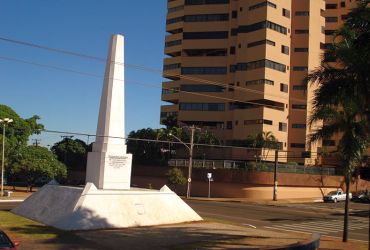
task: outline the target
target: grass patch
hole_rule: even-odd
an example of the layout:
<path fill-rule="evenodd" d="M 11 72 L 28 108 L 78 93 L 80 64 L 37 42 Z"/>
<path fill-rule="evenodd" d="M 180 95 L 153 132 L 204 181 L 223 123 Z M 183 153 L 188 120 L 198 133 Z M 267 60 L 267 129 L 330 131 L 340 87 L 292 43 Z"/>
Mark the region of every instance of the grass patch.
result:
<path fill-rule="evenodd" d="M 10 233 L 15 234 L 20 237 L 26 239 L 31 239 L 35 240 L 40 239 L 48 239 L 53 240 L 62 237 L 74 236 L 70 232 L 62 231 L 31 220 L 14 214 L 6 211 L 0 211 L 0 224 L 1 228 Z"/>

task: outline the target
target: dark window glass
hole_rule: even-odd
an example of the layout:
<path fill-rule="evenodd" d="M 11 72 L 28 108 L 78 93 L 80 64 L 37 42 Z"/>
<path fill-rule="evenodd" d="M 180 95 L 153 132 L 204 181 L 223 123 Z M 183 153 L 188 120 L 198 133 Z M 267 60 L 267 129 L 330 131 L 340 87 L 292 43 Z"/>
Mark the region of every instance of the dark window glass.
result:
<path fill-rule="evenodd" d="M 292 128 L 299 129 L 306 129 L 306 124 L 292 124 Z"/>
<path fill-rule="evenodd" d="M 280 91 L 283 92 L 288 93 L 288 89 L 289 89 L 287 84 L 280 83 Z"/>
<path fill-rule="evenodd" d="M 181 73 L 185 75 L 222 75 L 227 73 L 227 68 L 225 67 L 182 67 L 181 69 Z"/>
<path fill-rule="evenodd" d="M 337 4 L 326 4 L 326 9 L 337 9 Z"/>
<path fill-rule="evenodd" d="M 225 109 L 225 104 L 223 103 L 180 103 L 179 105 L 179 109 L 185 111 L 224 111 Z"/>
<path fill-rule="evenodd" d="M 308 67 L 302 66 L 294 66 L 293 69 L 293 71 L 308 71 Z"/>
<path fill-rule="evenodd" d="M 338 17 L 334 16 L 335 17 L 326 17 L 325 20 L 327 23 L 338 22 Z"/>
<path fill-rule="evenodd" d="M 229 20 L 229 15 L 227 14 L 202 14 L 200 15 L 185 15 L 184 17 L 184 21 L 187 22 L 204 22 L 221 21 L 225 21 Z"/>
<path fill-rule="evenodd" d="M 184 84 L 180 85 L 180 91 L 193 92 L 223 92 L 225 88 L 225 87 L 213 85 L 199 84 Z"/>
<path fill-rule="evenodd" d="M 181 67 L 181 64 L 177 63 L 175 64 L 171 64 L 165 65 L 163 66 L 163 70 L 172 70 L 177 69 Z"/>
<path fill-rule="evenodd" d="M 248 125 L 263 124 L 272 125 L 273 123 L 273 121 L 271 120 L 262 119 L 259 119 L 255 120 L 244 120 L 244 125 Z"/>
<path fill-rule="evenodd" d="M 183 39 L 224 39 L 228 38 L 228 32 L 226 31 L 218 31 L 214 32 L 184 32 L 183 35 Z"/>
<path fill-rule="evenodd" d="M 345 2 L 342 2 L 340 3 L 341 7 L 345 7 L 346 6 Z"/>
<path fill-rule="evenodd" d="M 293 90 L 298 91 L 306 91 L 307 89 L 306 85 L 293 85 Z"/>
<path fill-rule="evenodd" d="M 283 8 L 282 11 L 282 15 L 288 18 L 290 18 L 290 11 L 286 9 Z"/>
<path fill-rule="evenodd" d="M 225 56 L 227 55 L 227 51 L 226 47 L 225 49 L 219 48 L 221 49 L 214 48 L 216 49 L 187 49 L 183 50 L 184 55 L 187 56 L 194 56 L 198 57 L 207 56 Z"/>
<path fill-rule="evenodd" d="M 263 1 L 263 2 L 253 5 L 249 7 L 249 10 L 251 10 L 267 6 L 274 8 L 278 7 L 276 6 L 277 5 L 273 3 L 268 1 Z"/>
<path fill-rule="evenodd" d="M 237 11 L 232 11 L 232 18 L 237 18 Z"/>
<path fill-rule="evenodd" d="M 233 125 L 232 121 L 227 121 L 226 129 L 227 128 L 228 129 L 232 129 Z"/>
<path fill-rule="evenodd" d="M 296 29 L 295 32 L 295 34 L 308 34 L 309 32 L 309 30 L 303 29 Z"/>
<path fill-rule="evenodd" d="M 266 79 L 257 79 L 259 80 L 255 80 L 247 81 L 245 82 L 246 86 L 258 85 L 265 84 L 270 85 L 274 85 L 274 81 Z"/>
<path fill-rule="evenodd" d="M 303 143 L 292 143 L 289 145 L 293 148 L 305 148 L 305 144 Z"/>
<path fill-rule="evenodd" d="M 325 30 L 325 35 L 333 35 L 335 32 L 335 30 Z"/>
<path fill-rule="evenodd" d="M 280 25 L 266 20 L 267 21 L 264 21 L 256 23 L 249 25 L 243 25 L 239 26 L 236 32 L 239 33 L 247 33 L 259 30 L 268 28 L 283 34 L 287 34 L 287 28 Z M 232 32 L 233 34 L 233 31 Z M 235 31 L 234 32 L 235 34 Z"/>
<path fill-rule="evenodd" d="M 284 55 L 285 54 L 289 55 L 289 47 L 287 46 L 282 45 L 281 47 L 281 51 Z"/>
<path fill-rule="evenodd" d="M 236 67 L 236 70 L 239 71 L 246 71 L 260 68 L 264 68 L 264 67 L 273 69 L 278 71 L 285 72 L 286 72 L 286 65 L 272 61 L 267 59 L 263 59 L 263 60 L 256 61 L 245 63 L 238 63 Z"/>
<path fill-rule="evenodd" d="M 262 45 L 266 44 L 270 45 L 275 46 L 275 42 L 274 42 L 270 40 L 264 39 L 266 40 L 262 40 L 254 42 L 248 43 L 247 46 L 248 48 L 251 47 Z"/>
<path fill-rule="evenodd" d="M 180 45 L 182 44 L 182 40 L 173 40 L 175 41 L 171 41 L 165 42 L 165 47 L 169 47 L 173 46 Z"/>
<path fill-rule="evenodd" d="M 286 132 L 287 130 L 287 123 L 279 122 L 279 131 Z"/>
<path fill-rule="evenodd" d="M 183 21 L 183 17 L 181 16 L 182 17 L 177 17 L 169 19 L 166 20 L 166 24 L 170 24 L 174 23 L 181 22 Z"/>
<path fill-rule="evenodd" d="M 294 52 L 308 52 L 308 48 L 294 48 Z"/>
<path fill-rule="evenodd" d="M 230 47 L 230 53 L 231 55 L 235 55 L 235 52 L 236 50 L 234 46 Z"/>
<path fill-rule="evenodd" d="M 228 4 L 229 2 L 229 0 L 185 0 L 185 5 L 196 5 L 213 4 Z"/>
<path fill-rule="evenodd" d="M 295 14 L 295 16 L 309 16 L 309 11 L 296 11 Z"/>
<path fill-rule="evenodd" d="M 303 104 L 292 104 L 292 109 L 306 109 L 307 107 L 307 105 Z"/>
<path fill-rule="evenodd" d="M 181 6 L 171 7 L 173 8 L 168 8 L 168 13 L 171 13 L 179 11 L 184 9 L 184 7 L 182 4 Z"/>

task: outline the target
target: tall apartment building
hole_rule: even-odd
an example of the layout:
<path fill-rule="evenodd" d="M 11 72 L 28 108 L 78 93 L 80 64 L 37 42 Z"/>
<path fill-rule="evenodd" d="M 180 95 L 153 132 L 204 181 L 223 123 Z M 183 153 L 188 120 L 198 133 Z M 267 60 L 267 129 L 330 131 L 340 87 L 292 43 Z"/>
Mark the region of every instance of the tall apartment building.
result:
<path fill-rule="evenodd" d="M 321 55 L 325 46 L 325 3 L 340 1 L 306 0 L 168 0 L 168 11 L 166 23 L 167 34 L 165 41 L 164 77 L 169 80 L 162 83 L 162 100 L 170 104 L 161 106 L 161 122 L 169 116 L 176 116 L 179 124 L 194 124 L 212 131 L 227 144 L 246 139 L 248 135 L 271 131 L 281 143 L 281 149 L 289 152 L 287 156 L 301 163 L 314 164 L 320 144 L 307 145 L 306 138 L 310 131 L 307 120 L 311 110 L 310 99 L 313 93 L 312 86 L 302 83 L 307 73 L 320 65 Z M 296 158 L 301 156 L 303 151 L 311 151 L 311 157 L 305 160 Z"/>

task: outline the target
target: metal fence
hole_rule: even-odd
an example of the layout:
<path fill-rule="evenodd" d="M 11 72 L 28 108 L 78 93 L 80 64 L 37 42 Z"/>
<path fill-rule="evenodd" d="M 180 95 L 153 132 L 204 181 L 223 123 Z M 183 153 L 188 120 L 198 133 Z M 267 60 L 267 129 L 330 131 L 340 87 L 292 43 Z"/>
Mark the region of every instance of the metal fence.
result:
<path fill-rule="evenodd" d="M 193 168 L 218 169 L 241 169 L 247 171 L 274 172 L 274 163 L 240 161 L 222 160 L 198 160 L 194 159 L 193 162 Z M 278 163 L 278 171 L 286 173 L 308 174 L 327 175 L 341 175 L 336 169 L 331 167 L 319 167 L 298 165 L 284 164 Z M 189 163 L 189 159 L 170 159 L 167 164 L 172 167 L 188 167 Z"/>

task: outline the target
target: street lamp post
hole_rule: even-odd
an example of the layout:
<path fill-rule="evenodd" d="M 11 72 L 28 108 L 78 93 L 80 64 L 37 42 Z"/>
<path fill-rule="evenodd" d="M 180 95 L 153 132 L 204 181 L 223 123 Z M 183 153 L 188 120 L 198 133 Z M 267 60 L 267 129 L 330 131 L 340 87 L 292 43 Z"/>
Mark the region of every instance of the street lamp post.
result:
<path fill-rule="evenodd" d="M 175 138 L 176 139 L 186 147 L 189 151 L 189 158 L 188 173 L 187 188 L 187 192 L 186 197 L 189 198 L 190 198 L 191 192 L 191 181 L 192 171 L 193 153 L 194 139 L 194 135 L 196 129 L 197 129 L 194 125 L 190 127 L 191 133 L 190 147 L 180 139 L 171 133 L 169 135 Z"/>
<path fill-rule="evenodd" d="M 13 122 L 13 120 L 9 118 L 2 118 L 4 119 L 0 119 L 0 123 L 3 123 L 3 136 L 2 145 L 3 143 L 2 152 L 2 158 L 1 175 L 1 196 L 5 195 L 4 194 L 4 172 L 5 154 L 5 135 L 6 125 L 12 122 Z"/>

